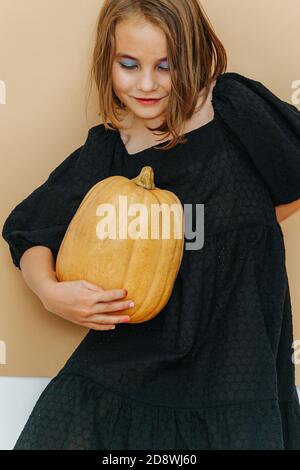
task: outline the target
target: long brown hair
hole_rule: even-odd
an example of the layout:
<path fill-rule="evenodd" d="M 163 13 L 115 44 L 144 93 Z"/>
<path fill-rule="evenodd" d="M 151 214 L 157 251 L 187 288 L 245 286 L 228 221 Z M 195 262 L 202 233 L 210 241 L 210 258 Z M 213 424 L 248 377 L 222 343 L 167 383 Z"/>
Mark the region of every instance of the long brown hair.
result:
<path fill-rule="evenodd" d="M 157 131 L 167 135 L 172 134 L 173 138 L 168 144 L 159 148 L 166 150 L 186 141 L 180 133 L 186 120 L 193 116 L 199 95 L 204 89 L 202 105 L 204 104 L 210 91 L 210 86 L 220 74 L 226 71 L 227 65 L 227 55 L 224 47 L 216 35 L 210 22 L 203 8 L 198 0 L 104 0 L 98 17 L 96 35 L 90 72 L 90 88 L 94 79 L 97 88 L 98 102 L 101 118 L 105 128 L 115 130 L 122 129 L 120 119 L 124 111 L 124 106 L 114 92 L 112 80 L 112 69 L 115 51 L 115 29 L 118 22 L 128 19 L 134 15 L 139 15 L 159 28 L 165 33 L 167 45 L 167 52 L 171 81 L 171 89 L 166 112 L 166 121 L 156 128 L 147 128 L 152 131 Z"/>

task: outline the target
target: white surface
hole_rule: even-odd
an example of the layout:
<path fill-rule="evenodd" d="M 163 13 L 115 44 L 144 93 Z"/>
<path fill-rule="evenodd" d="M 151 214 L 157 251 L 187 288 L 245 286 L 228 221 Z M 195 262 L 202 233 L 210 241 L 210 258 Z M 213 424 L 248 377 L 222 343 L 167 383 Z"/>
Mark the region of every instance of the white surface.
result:
<path fill-rule="evenodd" d="M 51 379 L 47 378 L 25 377 L 0 377 L 0 450 L 11 450 L 16 442 L 18 437 L 22 430 L 35 404 L 45 387 L 47 386 Z"/>
<path fill-rule="evenodd" d="M 12 450 L 34 406 L 42 392 L 51 380 L 51 378 L 19 377 L 0 377 L 0 450 Z M 298 395 L 300 400 L 300 387 L 297 387 Z"/>

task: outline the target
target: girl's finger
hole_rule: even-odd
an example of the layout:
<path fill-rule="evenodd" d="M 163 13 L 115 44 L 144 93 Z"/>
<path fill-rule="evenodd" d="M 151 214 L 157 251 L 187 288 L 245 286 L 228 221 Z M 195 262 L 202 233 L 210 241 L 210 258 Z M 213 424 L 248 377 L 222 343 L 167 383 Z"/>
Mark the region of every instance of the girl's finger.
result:
<path fill-rule="evenodd" d="M 103 314 L 105 315 L 97 314 L 91 314 L 88 318 L 88 322 L 92 322 L 104 324 L 111 324 L 120 323 L 126 321 L 127 319 L 131 320 L 130 319 L 129 315 L 113 315 Z"/>
<path fill-rule="evenodd" d="M 111 290 L 107 290 L 102 292 L 96 291 L 92 294 L 94 299 L 95 303 L 100 302 L 109 302 L 117 299 L 122 298 L 127 295 L 127 291 L 124 289 L 115 289 Z"/>
<path fill-rule="evenodd" d="M 86 322 L 88 323 L 84 323 L 81 325 L 87 328 L 98 330 L 110 330 L 115 329 L 115 325 L 111 324 L 102 324 L 90 322 Z"/>

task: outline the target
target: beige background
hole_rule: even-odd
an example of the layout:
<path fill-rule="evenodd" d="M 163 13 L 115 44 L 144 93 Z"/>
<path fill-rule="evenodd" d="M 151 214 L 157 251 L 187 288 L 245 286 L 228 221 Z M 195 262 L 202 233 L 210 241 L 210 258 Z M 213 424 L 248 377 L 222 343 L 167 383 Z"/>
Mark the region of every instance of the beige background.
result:
<path fill-rule="evenodd" d="M 85 101 L 87 93 L 87 77 L 96 26 L 96 22 L 101 0 L 0 0 L 0 54 L 1 60 L 0 79 L 6 84 L 6 104 L 0 104 L 1 206 L 1 226 L 11 210 L 46 179 L 51 171 L 75 149 L 84 143 L 89 127 L 98 124 L 95 93 L 91 94 L 87 116 L 85 110 Z M 203 0 L 203 4 L 217 33 L 227 49 L 228 55 L 228 71 L 236 71 L 262 82 L 285 101 L 292 102 L 292 81 L 300 80 L 299 57 L 300 34 L 299 30 L 300 0 Z M 1 238 L 0 262 L 2 271 L 1 277 L 0 354 L 6 351 L 6 363 L 0 366 L 0 374 L 4 376 L 42 376 L 51 377 L 56 374 L 88 331 L 56 316 L 45 310 L 38 299 L 24 282 L 21 272 L 12 264 L 7 245 Z M 300 211 L 281 223 L 284 233 L 293 312 L 295 340 L 300 340 L 300 290 L 296 289 L 300 281 Z M 300 365 L 296 365 L 297 385 L 300 385 Z"/>

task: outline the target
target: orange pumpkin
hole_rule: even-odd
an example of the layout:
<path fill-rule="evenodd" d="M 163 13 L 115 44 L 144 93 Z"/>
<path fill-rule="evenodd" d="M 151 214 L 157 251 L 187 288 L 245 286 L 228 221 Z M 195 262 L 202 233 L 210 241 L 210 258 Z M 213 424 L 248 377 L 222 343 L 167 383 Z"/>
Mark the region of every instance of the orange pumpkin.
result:
<path fill-rule="evenodd" d="M 145 166 L 137 177 L 130 179 L 123 176 L 111 176 L 94 185 L 86 194 L 70 223 L 60 246 L 56 262 L 56 274 L 59 281 L 67 281 L 83 279 L 101 286 L 105 290 L 126 288 L 128 292 L 127 298 L 135 301 L 135 306 L 118 312 L 118 314 L 127 314 L 132 318 L 129 324 L 143 322 L 154 318 L 163 308 L 170 298 L 182 259 L 184 246 L 184 224 L 183 207 L 178 197 L 172 192 L 155 187 L 153 167 Z M 130 209 L 133 208 L 141 214 L 139 220 L 129 220 L 137 213 Z M 108 215 L 105 219 L 98 219 L 104 212 Z M 164 231 L 163 227 L 169 229 L 169 233 Z"/>

